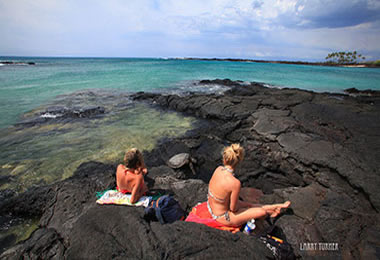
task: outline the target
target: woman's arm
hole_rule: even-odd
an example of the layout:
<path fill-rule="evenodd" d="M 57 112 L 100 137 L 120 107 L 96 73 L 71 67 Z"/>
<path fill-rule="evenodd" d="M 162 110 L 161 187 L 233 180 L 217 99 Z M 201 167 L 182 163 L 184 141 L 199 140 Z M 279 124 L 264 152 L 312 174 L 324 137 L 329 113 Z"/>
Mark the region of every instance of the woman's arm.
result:
<path fill-rule="evenodd" d="M 148 172 L 147 168 L 141 168 L 141 171 L 143 175 L 146 175 Z"/>
<path fill-rule="evenodd" d="M 119 164 L 116 171 L 116 185 L 119 186 L 122 176 L 121 172 L 123 171 L 122 166 L 123 168 L 122 164 Z"/>
<path fill-rule="evenodd" d="M 139 153 L 138 155 L 140 163 L 140 167 L 142 168 L 146 168 L 143 156 L 142 157 L 142 153 Z"/>
<path fill-rule="evenodd" d="M 232 212 L 236 212 L 239 208 L 238 207 L 239 196 L 241 187 L 240 181 L 237 180 L 232 183 L 232 189 L 230 199 L 230 209 Z"/>
<path fill-rule="evenodd" d="M 140 178 L 137 178 L 132 190 L 130 202 L 133 203 L 135 203 L 140 199 L 141 195 L 140 189 L 142 185 L 142 180 L 144 179 Z"/>

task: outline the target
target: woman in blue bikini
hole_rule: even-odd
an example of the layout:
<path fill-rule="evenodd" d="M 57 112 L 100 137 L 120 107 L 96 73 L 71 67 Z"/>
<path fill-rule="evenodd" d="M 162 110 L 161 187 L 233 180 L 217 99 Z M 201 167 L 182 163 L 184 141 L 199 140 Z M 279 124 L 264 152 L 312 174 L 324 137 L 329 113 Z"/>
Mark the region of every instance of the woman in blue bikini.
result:
<path fill-rule="evenodd" d="M 236 167 L 244 158 L 244 149 L 238 144 L 233 144 L 223 149 L 223 166 L 219 166 L 215 171 L 209 183 L 208 196 L 208 209 L 213 218 L 224 225 L 236 226 L 241 225 L 252 219 L 256 219 L 267 216 L 275 217 L 280 213 L 281 209 L 290 207 L 290 201 L 287 201 L 281 204 L 263 205 L 257 204 L 253 204 L 239 200 L 239 196 L 241 185 L 240 181 L 234 176 L 234 171 Z"/>

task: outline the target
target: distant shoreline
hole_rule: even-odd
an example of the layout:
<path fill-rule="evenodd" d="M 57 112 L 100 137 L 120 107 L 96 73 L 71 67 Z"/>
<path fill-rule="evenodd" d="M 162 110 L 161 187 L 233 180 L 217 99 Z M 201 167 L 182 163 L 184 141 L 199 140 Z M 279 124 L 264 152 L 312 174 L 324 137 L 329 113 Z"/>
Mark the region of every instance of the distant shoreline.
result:
<path fill-rule="evenodd" d="M 261 60 L 245 59 L 223 58 L 174 58 L 172 59 L 179 60 L 191 60 L 212 61 L 222 61 L 241 62 L 245 62 L 262 63 L 281 64 L 302 65 L 320 66 L 341 67 L 363 68 L 379 68 L 379 66 L 367 63 L 351 64 L 338 64 L 334 63 L 318 62 L 314 62 L 292 61 L 281 61 Z"/>
<path fill-rule="evenodd" d="M 375 64 L 371 62 L 351 64 L 343 64 L 323 62 L 292 61 L 272 60 L 241 59 L 237 58 L 206 58 L 184 57 L 162 58 L 153 58 L 155 57 L 147 58 L 142 58 L 143 59 L 154 59 L 177 60 L 188 60 L 211 61 L 222 61 L 239 62 L 260 63 L 279 64 L 302 65 L 321 66 L 338 67 L 361 68 L 380 68 L 380 66 Z M 0 56 L 6 58 L 25 58 L 30 59 L 37 58 L 35 59 L 46 58 L 57 58 L 80 59 L 84 58 L 93 59 L 130 59 L 128 58 L 137 59 L 141 58 L 138 57 L 37 57 L 27 56 L 23 57 L 11 56 Z M 16 61 L 3 59 L 5 60 L 0 60 L 0 66 L 9 65 L 36 65 L 36 62 Z"/>
<path fill-rule="evenodd" d="M 0 61 L 0 64 L 1 66 L 6 65 L 36 65 L 36 63 L 34 62 L 29 62 L 13 61 Z"/>

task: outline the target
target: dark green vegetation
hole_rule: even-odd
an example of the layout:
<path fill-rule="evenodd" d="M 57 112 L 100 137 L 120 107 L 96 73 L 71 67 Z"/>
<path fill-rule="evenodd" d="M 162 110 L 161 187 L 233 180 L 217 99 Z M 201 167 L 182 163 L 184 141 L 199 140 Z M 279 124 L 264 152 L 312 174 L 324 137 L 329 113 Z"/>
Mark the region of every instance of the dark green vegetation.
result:
<path fill-rule="evenodd" d="M 380 67 L 380 60 L 375 60 L 377 61 L 369 62 L 375 66 Z"/>
<path fill-rule="evenodd" d="M 325 59 L 327 63 L 347 64 L 357 64 L 360 60 L 364 61 L 366 59 L 362 54 L 358 54 L 357 51 L 352 51 L 354 52 L 333 52 L 328 54 Z"/>
<path fill-rule="evenodd" d="M 380 67 L 380 60 L 372 61 L 366 61 L 365 63 L 366 58 L 361 54 L 357 53 L 357 51 L 352 51 L 354 52 L 334 52 L 330 53 L 325 57 L 326 61 L 325 64 L 330 65 L 359 65 L 359 64 L 366 67 Z"/>

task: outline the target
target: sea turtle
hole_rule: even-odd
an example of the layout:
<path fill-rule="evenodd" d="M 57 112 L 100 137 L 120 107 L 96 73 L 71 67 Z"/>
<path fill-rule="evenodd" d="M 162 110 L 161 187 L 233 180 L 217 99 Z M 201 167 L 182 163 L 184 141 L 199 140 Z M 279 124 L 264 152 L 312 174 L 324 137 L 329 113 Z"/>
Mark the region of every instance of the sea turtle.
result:
<path fill-rule="evenodd" d="M 177 169 L 183 167 L 183 166 L 188 164 L 193 174 L 196 175 L 193 164 L 197 162 L 196 159 L 192 158 L 189 153 L 180 153 L 176 155 L 175 155 L 168 160 L 167 165 L 172 168 L 175 169 Z"/>

